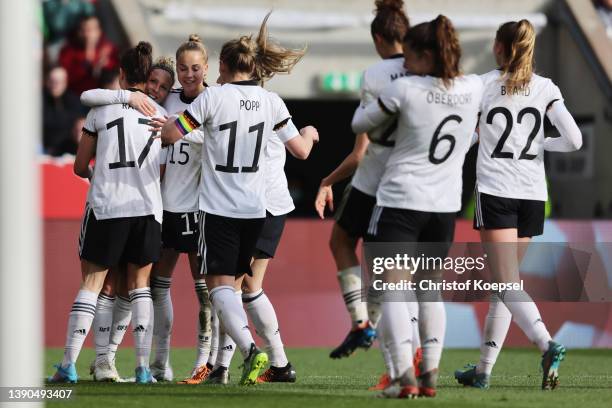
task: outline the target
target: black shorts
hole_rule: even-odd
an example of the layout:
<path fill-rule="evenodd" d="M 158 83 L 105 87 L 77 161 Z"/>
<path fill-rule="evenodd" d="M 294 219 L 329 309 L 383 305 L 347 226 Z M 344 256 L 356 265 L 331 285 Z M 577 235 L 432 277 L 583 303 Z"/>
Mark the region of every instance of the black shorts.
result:
<path fill-rule="evenodd" d="M 198 248 L 198 240 L 199 236 L 198 229 L 198 212 L 176 213 L 165 211 L 163 212 L 162 235 L 162 244 L 163 248 L 170 248 L 182 253 L 186 253 L 197 252 Z"/>
<path fill-rule="evenodd" d="M 445 257 L 454 238 L 456 213 L 439 213 L 375 206 L 369 227 L 370 238 L 375 242 L 432 243 L 444 243 L 448 245 L 435 245 L 427 246 L 427 255 Z"/>
<path fill-rule="evenodd" d="M 537 236 L 543 234 L 545 215 L 545 201 L 518 199 L 507 198 L 481 193 L 476 190 L 476 207 L 473 225 L 475 229 L 498 229 L 517 228 L 517 237 L 521 238 Z"/>
<path fill-rule="evenodd" d="M 374 208 L 376 204 L 376 197 L 364 193 L 349 184 L 345 189 L 341 203 L 336 213 L 336 223 L 351 236 L 365 238 L 367 234 L 369 222 Z"/>
<path fill-rule="evenodd" d="M 268 212 L 267 212 L 264 225 L 256 244 L 253 257 L 256 259 L 268 259 L 273 258 L 280 241 L 284 228 L 287 216 L 286 214 L 275 216 Z"/>
<path fill-rule="evenodd" d="M 222 275 L 239 277 L 244 274 L 252 274 L 250 265 L 257 241 L 260 235 L 265 222 L 265 218 L 247 219 L 230 218 L 199 211 L 199 228 L 200 232 L 198 248 L 198 253 L 200 261 L 200 275 Z"/>
<path fill-rule="evenodd" d="M 81 259 L 109 268 L 124 263 L 130 263 L 138 265 L 145 265 L 159 261 L 161 246 L 161 226 L 155 219 L 153 215 L 134 217 L 129 217 L 97 220 L 91 208 L 86 206 L 79 239 L 79 255 Z"/>

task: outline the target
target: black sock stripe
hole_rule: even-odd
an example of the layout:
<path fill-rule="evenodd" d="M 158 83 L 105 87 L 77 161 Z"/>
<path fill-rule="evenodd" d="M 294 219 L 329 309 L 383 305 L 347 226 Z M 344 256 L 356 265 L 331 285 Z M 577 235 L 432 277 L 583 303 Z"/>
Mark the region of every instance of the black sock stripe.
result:
<path fill-rule="evenodd" d="M 103 299 L 111 301 L 114 301 L 116 297 L 112 296 L 113 297 L 103 294 L 104 293 L 100 293 L 98 297 L 98 299 Z"/>
<path fill-rule="evenodd" d="M 254 301 L 260 297 L 264 294 L 264 293 L 263 289 L 259 294 L 253 297 L 242 297 L 242 302 L 245 303 L 250 303 Z"/>

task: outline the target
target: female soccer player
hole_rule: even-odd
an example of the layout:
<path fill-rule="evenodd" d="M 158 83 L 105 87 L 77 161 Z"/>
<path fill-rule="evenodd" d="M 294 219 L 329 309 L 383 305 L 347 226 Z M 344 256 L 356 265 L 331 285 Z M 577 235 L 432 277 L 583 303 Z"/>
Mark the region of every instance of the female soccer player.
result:
<path fill-rule="evenodd" d="M 459 68 L 461 52 L 457 35 L 449 19 L 441 15 L 437 19 L 410 28 L 403 40 L 405 67 L 413 75 L 398 79 L 385 88 L 378 99 L 363 108 L 358 108 L 353 119 L 353 129 L 356 133 L 367 132 L 395 116 L 398 121 L 396 142 L 390 155 L 376 195 L 376 206 L 371 217 L 369 232 L 377 242 L 438 242 L 443 248 L 436 255 L 446 256 L 447 245 L 453 240 L 455 217 L 461 206 L 462 166 L 476 126 L 478 110 L 482 93 L 482 81 L 475 75 L 461 75 Z M 418 384 L 416 379 L 412 362 L 412 345 L 411 314 L 406 302 L 387 301 L 383 303 L 381 320 L 386 346 L 390 349 L 396 371 L 393 376 L 391 385 L 383 391 L 383 396 L 394 397 L 434 396 L 445 328 L 444 306 L 441 301 L 419 303 L 420 329 L 423 358 Z M 406 300 L 414 302 L 414 294 L 409 292 Z M 409 273 L 401 279 L 411 279 Z"/>
<path fill-rule="evenodd" d="M 476 210 L 474 226 L 481 231 L 481 240 L 485 242 L 494 277 L 501 282 L 517 282 L 519 278 L 519 265 L 531 237 L 542 234 L 547 193 L 544 164 L 544 150 L 571 151 L 581 148 L 582 138 L 577 125 L 565 106 L 559 89 L 551 80 L 532 73 L 536 31 L 528 20 L 502 24 L 497 31 L 493 52 L 499 68 L 482 76 L 485 86 L 479 123 L 480 144 L 477 165 Z M 535 343 L 543 354 L 541 365 L 543 370 L 542 389 L 554 389 L 558 383 L 558 368 L 565 355 L 565 348 L 552 340 L 536 306 L 526 292 L 508 291 L 498 296 L 492 296 L 485 324 L 479 364 L 465 371 L 455 371 L 455 377 L 462 384 L 479 388 L 488 388 L 491 372 L 506 336 L 512 317 L 531 341 Z M 560 138 L 544 138 L 543 123 L 545 114 L 560 133 Z"/>
<path fill-rule="evenodd" d="M 79 243 L 83 282 L 70 313 L 64 358 L 54 376 L 50 378 L 50 382 L 77 382 L 75 363 L 93 319 L 97 300 L 109 267 L 117 266 L 122 261 L 127 262 L 127 282 L 133 318 L 133 329 L 137 359 L 136 380 L 139 384 L 152 382 L 149 366 L 153 309 L 150 290 L 148 285 L 152 262 L 158 261 L 161 242 L 161 227 L 162 209 L 160 179 L 160 157 L 161 143 L 149 129 L 149 119 L 129 106 L 115 104 L 92 109 L 87 116 L 74 165 L 75 174 L 91 180 Z M 152 64 L 151 45 L 143 41 L 121 56 L 120 82 L 123 89 L 143 91 Z M 156 104 L 156 115 L 165 115 L 165 110 Z M 95 154 L 96 166 L 91 170 L 89 163 Z"/>
<path fill-rule="evenodd" d="M 90 371 L 95 381 L 118 381 L 120 377 L 115 365 L 114 357 L 117 349 L 123 338 L 131 319 L 131 309 L 125 283 L 125 264 L 118 267 L 110 268 L 97 302 L 95 316 L 93 321 L 96 355 L 96 359 L 90 364 Z M 151 67 L 145 87 L 145 93 L 126 90 L 110 90 L 96 89 L 83 92 L 81 96 L 81 102 L 85 105 L 91 107 L 117 103 L 127 103 L 145 115 L 155 115 L 155 109 L 151 99 L 162 105 L 166 99 L 174 82 L 174 63 L 170 58 L 159 57 Z M 162 177 L 166 166 L 165 161 L 161 167 Z"/>
<path fill-rule="evenodd" d="M 261 25 L 258 37 L 246 36 L 225 43 L 220 54 L 220 81 L 223 86 L 207 88 L 176 120 L 168 121 L 163 127 L 161 136 L 164 143 L 174 143 L 202 125 L 205 129 L 205 141 L 203 146 L 199 209 L 201 271 L 210 290 L 210 299 L 218 315 L 220 324 L 236 343 L 245 361 L 240 385 L 254 384 L 262 367 L 268 362 L 268 356 L 256 347 L 248 328 L 247 317 L 240 301 L 234 294 L 234 277 L 251 272 L 250 264 L 257 240 L 264 224 L 266 212 L 265 179 L 263 166 L 267 165 L 265 159 L 260 162 L 261 150 L 266 148 L 269 139 L 275 133 L 294 156 L 303 158 L 307 157 L 317 137 L 316 132 L 306 132 L 302 135 L 297 131 L 283 102 L 276 94 L 266 91 L 259 84 L 277 73 L 288 73 L 304 54 L 304 50 L 289 50 L 273 42 L 267 35 L 266 23 L 269 13 Z"/>
<path fill-rule="evenodd" d="M 330 245 L 338 270 L 337 276 L 346 306 L 351 318 L 352 329 L 342 343 L 329 354 L 331 358 L 349 357 L 357 347 L 369 348 L 376 335 L 375 329 L 380 317 L 380 298 L 369 298 L 367 304 L 362 301 L 361 267 L 355 251 L 358 240 L 365 237 L 370 217 L 376 202 L 376 191 L 384 170 L 387 159 L 395 142 L 396 121 L 390 119 L 366 134 L 357 134 L 354 150 L 331 174 L 322 180 L 314 206 L 322 219 L 326 205 L 333 209 L 332 185 L 356 172 L 348 186 L 339 209 L 335 216 L 336 220 L 332 230 Z M 402 40 L 409 27 L 409 21 L 403 10 L 403 0 L 376 0 L 376 15 L 371 24 L 371 35 L 377 52 L 384 60 L 371 66 L 364 72 L 361 93 L 361 106 L 364 107 L 370 102 L 377 99 L 382 89 L 394 80 L 406 75 L 402 51 Z M 415 340 L 418 348 L 418 325 L 415 319 Z M 391 362 L 387 353 L 383 352 L 389 371 Z M 382 384 L 386 383 L 388 378 L 382 377 Z M 414 315 L 418 314 L 415 308 Z"/>

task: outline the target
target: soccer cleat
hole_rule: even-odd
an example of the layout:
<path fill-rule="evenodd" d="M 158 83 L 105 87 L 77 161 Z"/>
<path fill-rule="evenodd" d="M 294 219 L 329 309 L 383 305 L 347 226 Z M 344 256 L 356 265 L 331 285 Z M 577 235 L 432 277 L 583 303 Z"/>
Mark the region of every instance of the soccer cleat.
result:
<path fill-rule="evenodd" d="M 369 391 L 382 391 L 390 385 L 391 381 L 390 377 L 387 373 L 383 373 L 385 374 L 382 374 L 379 380 L 378 384 L 375 385 L 368 388 Z"/>
<path fill-rule="evenodd" d="M 330 358 L 337 359 L 350 356 L 358 348 L 369 349 L 376 337 L 376 330 L 367 322 L 352 329 L 341 344 L 330 353 Z"/>
<path fill-rule="evenodd" d="M 391 381 L 388 387 L 386 387 L 380 395 L 380 397 L 387 398 L 398 398 L 403 399 L 408 398 L 412 399 L 419 396 L 419 389 L 416 378 L 414 375 L 414 370 L 412 366 L 398 379 Z"/>
<path fill-rule="evenodd" d="M 212 370 L 211 370 L 203 384 L 217 384 L 226 385 L 230 382 L 230 377 L 228 367 L 220 366 Z"/>
<path fill-rule="evenodd" d="M 135 383 L 140 384 L 148 384 L 156 382 L 156 380 L 152 377 L 151 372 L 148 367 L 142 366 L 140 366 L 135 369 Z"/>
<path fill-rule="evenodd" d="M 206 380 L 211 373 L 211 369 L 206 365 L 208 364 L 203 364 L 192 372 L 192 376 L 183 380 L 178 383 L 181 384 L 188 384 L 195 385 L 200 384 Z"/>
<path fill-rule="evenodd" d="M 436 395 L 437 382 L 439 373 L 437 369 L 433 369 L 425 373 L 418 377 L 419 389 L 419 396 L 424 397 L 435 397 Z"/>
<path fill-rule="evenodd" d="M 268 355 L 264 352 L 258 349 L 254 343 L 252 343 L 248 357 L 244 360 L 243 369 L 242 375 L 239 384 L 242 385 L 252 385 L 257 383 L 257 379 L 260 372 L 263 368 L 268 362 Z"/>
<path fill-rule="evenodd" d="M 257 383 L 276 382 L 289 382 L 293 383 L 296 382 L 296 372 L 290 362 L 284 367 L 276 367 L 272 366 L 261 375 L 257 379 Z"/>
<path fill-rule="evenodd" d="M 462 385 L 482 389 L 488 389 L 489 387 L 490 375 L 485 373 L 476 373 L 476 365 L 470 364 L 465 366 L 466 369 L 462 371 L 457 369 L 454 374 L 455 379 Z"/>
<path fill-rule="evenodd" d="M 413 365 L 415 372 L 415 376 L 418 378 L 421 374 L 421 366 L 423 358 L 422 349 L 421 347 L 418 347 L 415 352 L 413 356 Z"/>
<path fill-rule="evenodd" d="M 62 367 L 61 364 L 54 365 L 56 371 L 53 376 L 48 378 L 48 383 L 77 383 L 78 379 L 78 375 L 77 374 L 75 365 L 72 363 L 66 367 Z"/>
<path fill-rule="evenodd" d="M 543 371 L 542 388 L 544 390 L 553 390 L 559 385 L 558 371 L 560 363 L 564 360 L 566 352 L 566 348 L 559 343 L 550 340 L 548 349 L 542 356 L 541 366 Z"/>
<path fill-rule="evenodd" d="M 119 380 L 119 376 L 114 365 L 110 363 L 107 358 L 100 358 L 95 362 L 94 369 L 93 377 L 94 381 L 105 382 L 116 382 Z"/>
<path fill-rule="evenodd" d="M 169 382 L 173 381 L 173 371 L 170 365 L 166 363 L 165 364 L 156 360 L 150 367 L 151 375 L 159 382 Z"/>

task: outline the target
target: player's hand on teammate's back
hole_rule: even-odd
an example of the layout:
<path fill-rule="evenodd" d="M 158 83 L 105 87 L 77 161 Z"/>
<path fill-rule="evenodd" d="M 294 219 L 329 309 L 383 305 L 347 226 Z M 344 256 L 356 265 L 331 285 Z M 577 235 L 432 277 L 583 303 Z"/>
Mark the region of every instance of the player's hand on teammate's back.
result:
<path fill-rule="evenodd" d="M 315 208 L 320 218 L 324 220 L 324 214 L 326 205 L 333 213 L 334 208 L 333 199 L 333 191 L 331 186 L 327 186 L 321 185 L 319 188 L 315 201 Z"/>
<path fill-rule="evenodd" d="M 161 137 L 161 130 L 162 128 L 168 120 L 168 116 L 165 116 L 161 117 L 157 117 L 151 118 L 150 122 L 149 123 L 150 127 L 149 130 L 153 132 L 157 132 L 156 138 L 157 137 Z"/>
<path fill-rule="evenodd" d="M 136 109 L 144 115 L 149 117 L 155 115 L 157 111 L 152 102 L 149 96 L 142 92 L 132 92 L 129 99 L 129 105 Z"/>

